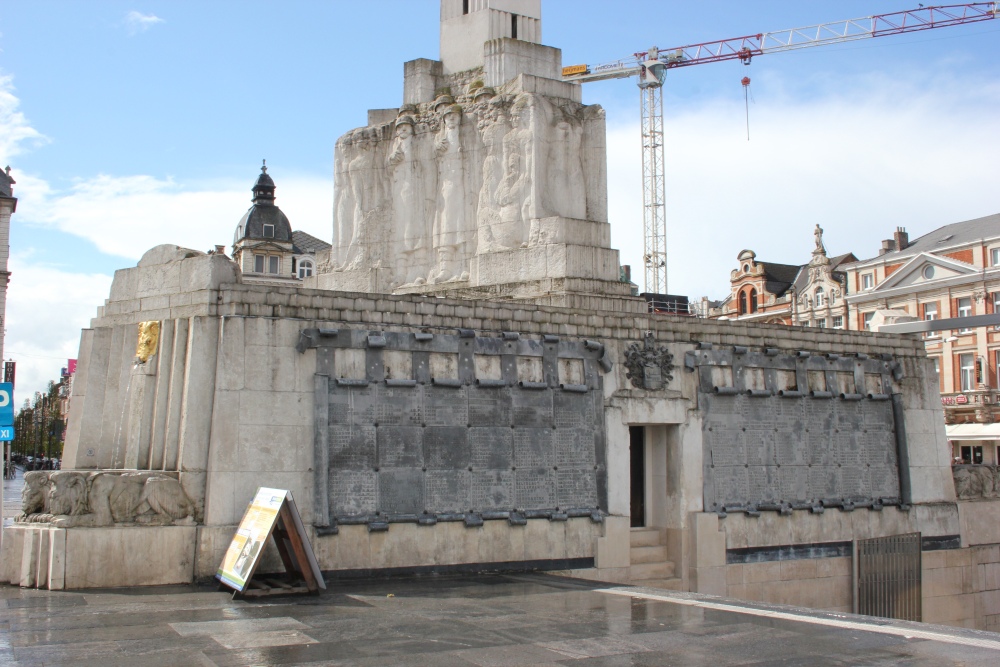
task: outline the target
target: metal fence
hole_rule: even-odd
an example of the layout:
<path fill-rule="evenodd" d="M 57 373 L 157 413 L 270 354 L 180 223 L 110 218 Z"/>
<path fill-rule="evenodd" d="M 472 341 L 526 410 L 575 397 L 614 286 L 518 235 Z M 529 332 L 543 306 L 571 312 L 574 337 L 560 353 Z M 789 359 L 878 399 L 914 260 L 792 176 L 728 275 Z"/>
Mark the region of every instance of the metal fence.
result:
<path fill-rule="evenodd" d="M 921 570 L 921 537 L 920 532 L 857 541 L 857 589 L 858 613 L 867 615 L 921 622 L 922 615 L 921 594 L 922 577 Z"/>

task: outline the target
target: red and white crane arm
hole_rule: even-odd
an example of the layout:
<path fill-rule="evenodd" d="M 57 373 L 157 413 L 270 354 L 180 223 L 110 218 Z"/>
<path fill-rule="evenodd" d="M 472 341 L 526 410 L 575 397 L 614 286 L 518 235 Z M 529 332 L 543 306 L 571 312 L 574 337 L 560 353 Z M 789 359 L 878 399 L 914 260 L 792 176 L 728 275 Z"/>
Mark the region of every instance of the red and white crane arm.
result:
<path fill-rule="evenodd" d="M 657 62 L 668 69 L 731 60 L 749 61 L 755 56 L 884 36 L 903 34 L 937 28 L 981 22 L 1000 18 L 1000 2 L 981 2 L 965 4 L 924 7 L 903 11 L 744 36 L 665 49 L 652 49 L 634 54 L 628 58 L 593 66 L 574 66 L 565 68 L 564 81 L 583 82 L 642 75 L 643 67 Z"/>
<path fill-rule="evenodd" d="M 865 39 L 981 22 L 1000 18 L 1000 1 L 925 7 L 904 11 L 745 36 L 666 49 L 653 48 L 613 62 L 593 66 L 579 65 L 562 68 L 563 81 L 577 83 L 638 76 L 641 93 L 641 123 L 643 147 L 643 222 L 645 286 L 646 293 L 667 294 L 666 186 L 661 88 L 668 69 L 737 59 L 747 65 L 755 56 Z M 745 76 L 744 87 L 750 82 Z"/>

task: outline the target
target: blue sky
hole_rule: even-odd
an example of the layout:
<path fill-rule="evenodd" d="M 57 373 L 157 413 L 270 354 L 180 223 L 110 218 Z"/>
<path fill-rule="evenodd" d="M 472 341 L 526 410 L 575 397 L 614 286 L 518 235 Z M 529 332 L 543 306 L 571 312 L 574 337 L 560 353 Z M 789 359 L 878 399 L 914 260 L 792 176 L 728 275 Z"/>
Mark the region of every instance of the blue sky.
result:
<path fill-rule="evenodd" d="M 332 227 L 332 161 L 335 138 L 366 121 L 366 110 L 400 105 L 403 61 L 438 55 L 438 0 L 233 2 L 8 0 L 0 8 L 0 165 L 12 165 L 19 202 L 11 233 L 11 268 L 5 356 L 19 360 L 19 400 L 54 377 L 77 348 L 79 332 L 105 298 L 114 269 L 132 266 L 145 249 L 165 241 L 204 250 L 229 240 L 245 208 L 262 157 L 278 185 L 278 203 L 297 227 L 329 241 Z M 1000 20 L 979 24 L 760 57 L 747 67 L 731 62 L 672 71 L 664 93 L 667 142 L 670 291 L 697 296 L 723 297 L 738 251 L 752 247 L 761 259 L 787 263 L 808 261 L 814 223 L 824 226 L 828 250 L 870 257 L 898 225 L 914 237 L 947 223 L 1000 212 L 996 110 L 1000 105 L 1000 69 L 995 56 Z M 563 49 L 564 64 L 601 63 L 656 45 L 662 48 L 912 8 L 912 1 L 641 2 L 628 0 L 543 0 L 543 43 Z M 638 92 L 631 80 L 587 84 L 583 99 L 606 107 L 609 132 L 609 193 L 613 243 L 640 277 L 641 211 Z M 740 78 L 752 77 L 749 143 Z"/>

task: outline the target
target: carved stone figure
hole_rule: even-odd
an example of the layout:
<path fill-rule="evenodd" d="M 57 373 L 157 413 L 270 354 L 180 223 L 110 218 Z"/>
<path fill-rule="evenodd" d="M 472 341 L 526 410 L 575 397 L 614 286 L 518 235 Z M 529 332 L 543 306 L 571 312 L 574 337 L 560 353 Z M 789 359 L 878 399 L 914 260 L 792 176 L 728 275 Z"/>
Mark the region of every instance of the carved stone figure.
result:
<path fill-rule="evenodd" d="M 396 135 L 388 160 L 392 173 L 392 196 L 395 230 L 399 252 L 398 281 L 404 284 L 421 284 L 426 280 L 417 274 L 422 264 L 422 256 L 429 248 L 428 232 L 425 215 L 426 204 L 424 194 L 425 182 L 423 165 L 418 153 L 414 132 L 414 120 L 407 115 L 396 120 Z"/>
<path fill-rule="evenodd" d="M 139 324 L 138 338 L 136 352 L 136 357 L 140 363 L 146 363 L 150 357 L 156 354 L 160 327 L 159 321 L 147 321 Z"/>
<path fill-rule="evenodd" d="M 635 387 L 648 390 L 656 390 L 663 389 L 673 378 L 673 356 L 664 346 L 656 347 L 652 332 L 647 332 L 642 343 L 632 343 L 625 352 L 625 367 L 627 371 L 626 376 Z"/>
<path fill-rule="evenodd" d="M 544 191 L 547 195 L 547 208 L 551 213 L 569 218 L 582 219 L 586 218 L 586 192 L 581 150 L 583 129 L 579 122 L 573 122 L 560 111 L 556 110 L 557 117 L 549 141 L 548 157 L 545 166 L 548 183 Z"/>
<path fill-rule="evenodd" d="M 185 492 L 177 479 L 153 471 L 113 472 L 58 471 L 47 473 L 36 471 L 25 475 L 25 489 L 22 495 L 22 513 L 16 520 L 23 523 L 49 523 L 61 527 L 86 526 L 90 527 L 137 523 L 148 525 L 170 525 L 174 523 L 192 523 L 198 520 L 198 508 Z"/>
<path fill-rule="evenodd" d="M 354 240 L 355 231 L 354 204 L 353 192 L 350 186 L 349 166 L 354 154 L 352 138 L 361 131 L 357 130 L 341 137 L 337 142 L 335 153 L 335 163 L 334 186 L 335 195 L 334 208 L 334 242 L 331 251 L 331 263 L 335 270 L 341 269 L 347 260 L 348 249 Z"/>
<path fill-rule="evenodd" d="M 428 282 L 437 283 L 462 279 L 462 235 L 465 213 L 465 191 L 463 155 L 460 137 L 460 126 L 462 118 L 461 106 L 451 105 L 446 110 L 441 128 L 435 139 L 435 150 L 438 160 L 440 193 L 433 231 L 433 241 L 437 256 L 437 265 L 431 272 Z"/>
<path fill-rule="evenodd" d="M 352 235 L 346 253 L 344 268 L 358 268 L 366 264 L 362 231 L 372 232 L 369 228 L 373 223 L 373 214 L 379 205 L 380 171 L 376 166 L 374 146 L 376 137 L 373 129 L 367 128 L 355 133 L 353 151 L 353 156 L 347 167 L 347 179 L 353 209 L 350 213 Z M 366 258 L 371 264 L 372 258 Z"/>
<path fill-rule="evenodd" d="M 513 128 L 503 139 L 504 172 L 497 196 L 497 202 L 500 207 L 500 223 L 494 237 L 504 249 L 527 246 L 534 192 L 535 150 L 535 133 L 533 129 L 535 108 L 530 98 L 522 97 L 513 104 L 510 114 Z"/>
<path fill-rule="evenodd" d="M 482 182 L 478 201 L 477 216 L 477 254 L 481 254 L 506 249 L 497 238 L 499 222 L 501 222 L 500 209 L 497 198 L 504 175 L 504 138 L 510 129 L 502 98 L 493 98 L 480 118 L 478 126 L 485 149 Z"/>
<path fill-rule="evenodd" d="M 814 232 L 815 244 L 816 246 L 814 252 L 817 253 L 821 253 L 825 254 L 825 248 L 823 242 L 823 230 L 817 222 Z"/>
<path fill-rule="evenodd" d="M 1000 467 L 987 465 L 959 465 L 953 467 L 953 474 L 957 498 L 964 500 L 991 499 L 1000 497 Z"/>
<path fill-rule="evenodd" d="M 48 510 L 48 493 L 49 471 L 29 471 L 24 473 L 24 486 L 22 490 L 22 512 L 21 517 L 26 517 L 35 514 L 45 514 Z"/>

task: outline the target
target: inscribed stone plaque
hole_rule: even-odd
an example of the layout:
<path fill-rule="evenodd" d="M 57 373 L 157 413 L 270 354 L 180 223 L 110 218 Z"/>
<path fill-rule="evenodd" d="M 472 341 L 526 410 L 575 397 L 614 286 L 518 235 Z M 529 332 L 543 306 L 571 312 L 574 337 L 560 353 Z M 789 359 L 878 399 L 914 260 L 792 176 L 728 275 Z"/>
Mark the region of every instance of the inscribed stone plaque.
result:
<path fill-rule="evenodd" d="M 470 473 L 466 470 L 428 470 L 424 475 L 424 510 L 431 514 L 438 513 L 452 513 L 463 512 L 469 509 L 468 505 Z"/>
<path fill-rule="evenodd" d="M 603 400 L 600 374 L 586 377 L 592 389 L 520 386 L 515 372 L 519 360 L 529 359 L 542 368 L 541 342 L 528 340 L 478 339 L 470 358 L 471 339 L 439 334 L 417 340 L 412 333 L 382 332 L 388 349 L 396 356 L 391 365 L 395 371 L 408 367 L 401 355 L 409 354 L 413 381 L 397 376 L 388 383 L 384 377 L 384 359 L 378 349 L 365 347 L 369 336 L 338 337 L 338 341 L 351 340 L 370 362 L 368 384 L 358 385 L 337 382 L 317 383 L 317 400 L 327 400 L 328 418 L 316 426 L 329 450 L 319 461 L 328 466 L 328 477 L 317 484 L 317 492 L 328 499 L 330 521 L 353 519 L 412 521 L 418 516 L 430 515 L 588 508 L 607 507 L 607 482 Z M 565 358 L 594 368 L 601 353 L 578 340 L 545 344 L 546 362 L 553 368 Z M 465 354 L 461 386 L 431 383 L 431 376 L 453 378 L 455 374 L 426 373 L 429 353 L 448 359 Z M 474 370 L 499 368 L 506 384 L 499 383 L 496 371 L 477 385 Z M 308 337 L 319 346 L 326 338 Z"/>
<path fill-rule="evenodd" d="M 419 468 L 423 466 L 422 429 L 418 427 L 404 426 L 378 426 L 377 431 L 378 461 L 380 467 L 406 467 L 410 466 Z"/>
<path fill-rule="evenodd" d="M 329 485 L 332 505 L 336 508 L 339 516 L 358 516 L 374 514 L 377 508 L 377 496 L 378 488 L 377 473 L 372 470 L 366 471 L 355 471 L 332 469 L 329 475 Z"/>
<path fill-rule="evenodd" d="M 596 493 L 596 482 L 593 469 L 565 469 L 561 468 L 555 472 L 556 486 L 557 490 L 556 499 L 557 506 L 562 509 L 593 507 L 593 499 Z"/>
<path fill-rule="evenodd" d="M 469 502 L 472 507 L 482 510 L 508 510 L 515 507 L 514 480 L 514 471 L 489 470 L 480 472 L 474 471 L 469 474 Z"/>
<path fill-rule="evenodd" d="M 552 444 L 552 428 L 514 428 L 513 432 L 514 454 L 514 464 L 519 470 L 528 468 L 537 467 L 551 468 L 554 464 L 554 454 Z"/>
<path fill-rule="evenodd" d="M 332 469 L 355 470 L 372 470 L 376 465 L 376 427 L 369 425 L 339 424 L 329 428 L 330 464 Z"/>
<path fill-rule="evenodd" d="M 471 465 L 474 470 L 495 470 L 500 471 L 509 470 L 513 464 L 513 438 L 512 429 L 505 427 L 476 427 L 469 429 L 469 441 L 471 453 Z"/>
<path fill-rule="evenodd" d="M 521 390 L 513 393 L 512 407 L 513 413 L 513 422 L 514 426 L 533 427 L 546 427 L 551 428 L 553 421 L 552 392 L 548 390 Z"/>
<path fill-rule="evenodd" d="M 420 514 L 424 510 L 423 487 L 423 474 L 419 468 L 394 468 L 388 469 L 382 468 L 378 474 L 378 494 L 380 510 L 389 514 Z"/>
<path fill-rule="evenodd" d="M 468 439 L 468 429 L 464 426 L 429 426 L 423 430 L 423 444 L 424 450 L 423 461 L 428 469 L 464 469 L 470 465 L 470 455 Z"/>
<path fill-rule="evenodd" d="M 557 505 L 555 497 L 555 487 L 552 469 L 538 468 L 524 469 L 519 467 L 515 472 L 515 501 L 517 509 L 526 508 L 544 509 L 553 508 Z"/>
<path fill-rule="evenodd" d="M 424 386 L 424 421 L 427 426 L 455 426 L 468 424 L 468 407 L 466 387 L 457 388 L 432 386 Z"/>

